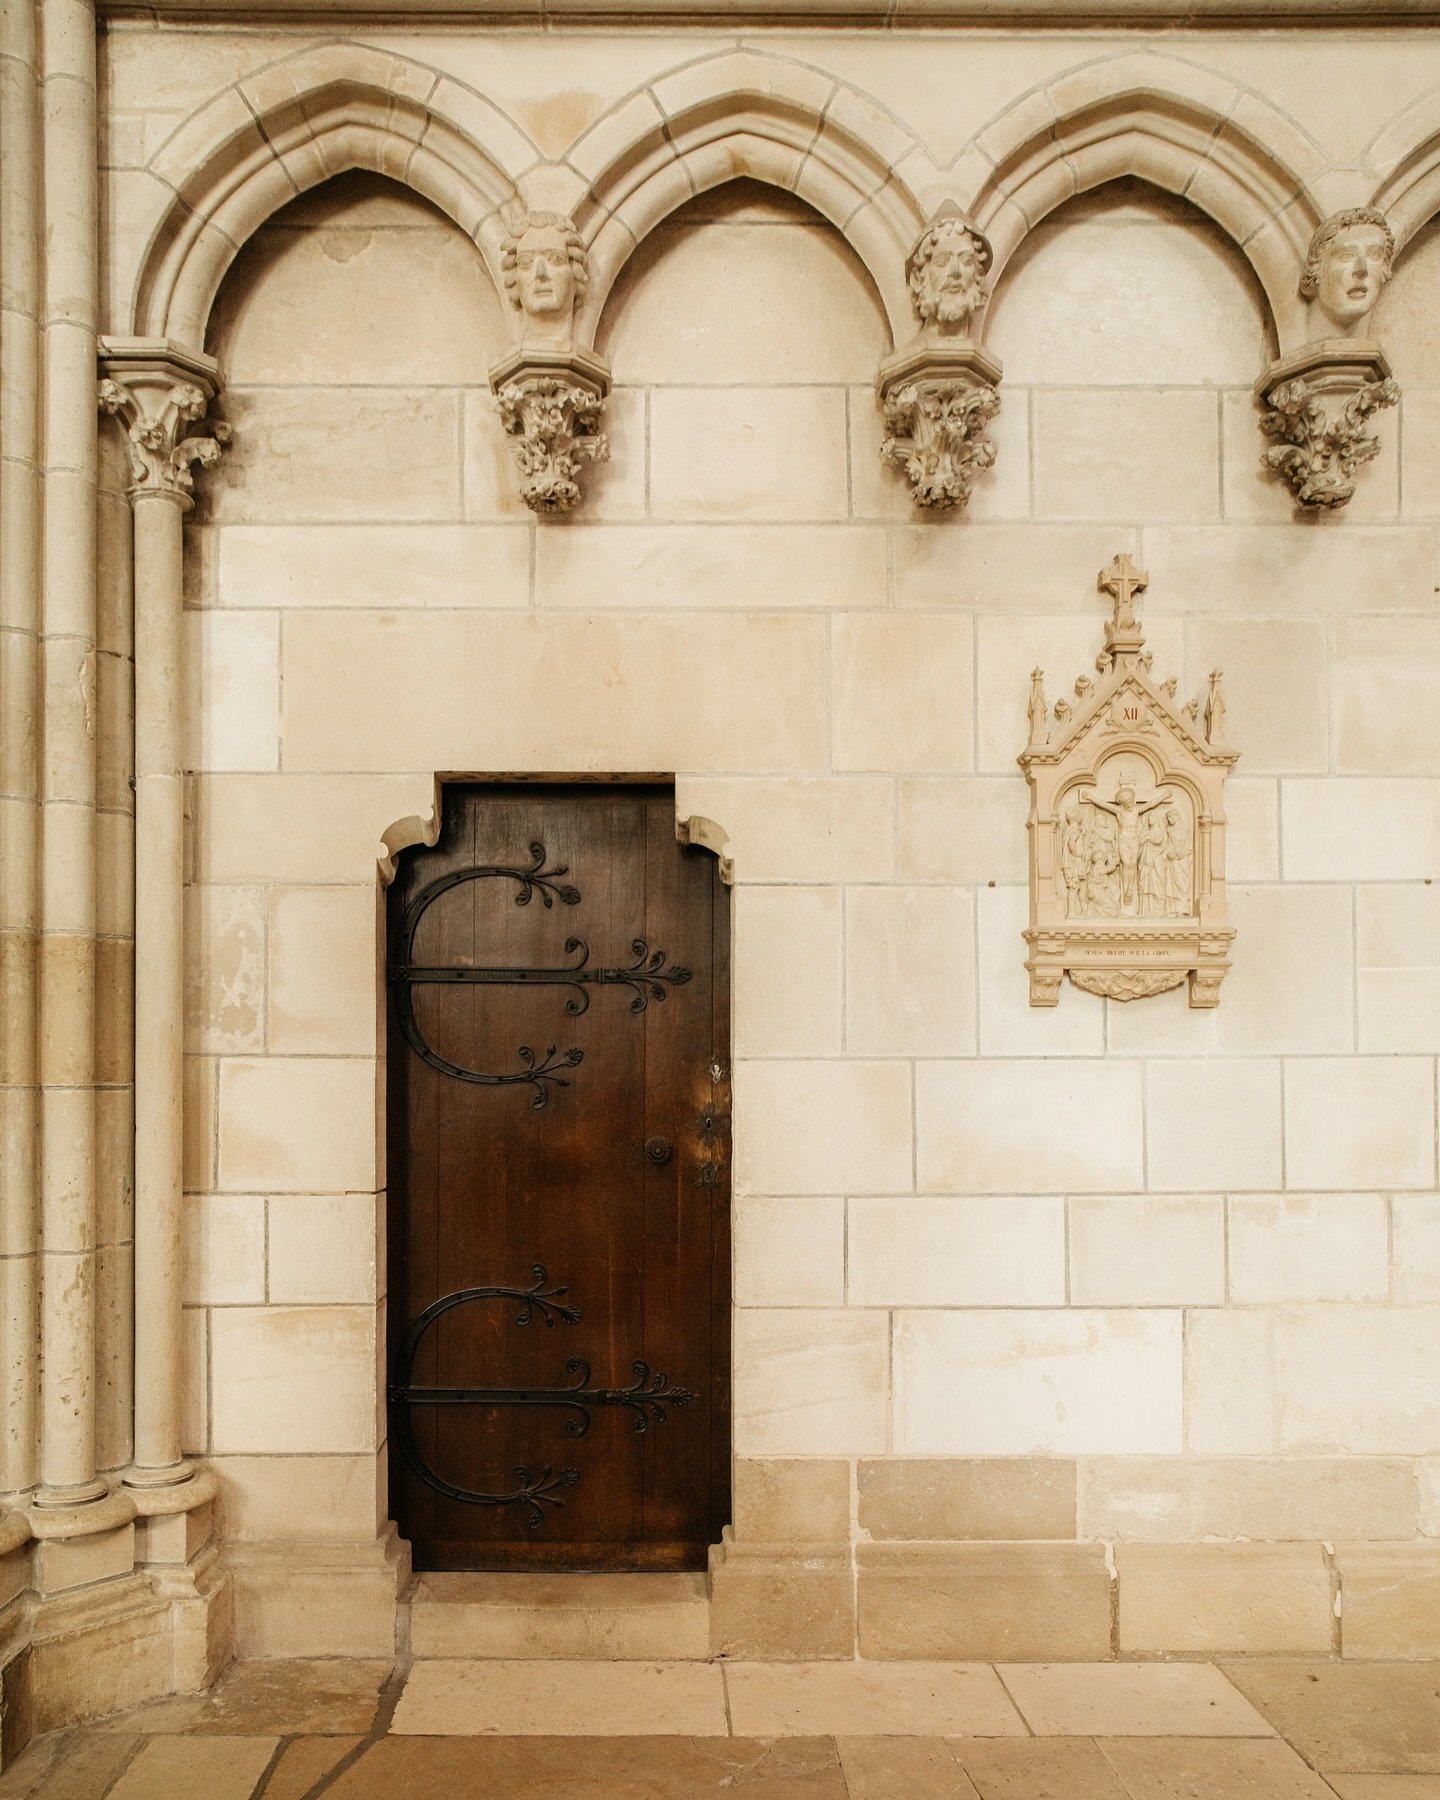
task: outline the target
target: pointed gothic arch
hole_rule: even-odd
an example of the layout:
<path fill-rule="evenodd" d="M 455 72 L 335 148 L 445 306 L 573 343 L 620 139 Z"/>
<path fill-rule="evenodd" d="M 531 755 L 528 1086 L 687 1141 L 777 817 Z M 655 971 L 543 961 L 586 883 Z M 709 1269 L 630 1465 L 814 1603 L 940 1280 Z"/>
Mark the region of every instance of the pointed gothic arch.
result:
<path fill-rule="evenodd" d="M 431 201 L 474 241 L 498 289 L 500 284 L 501 207 L 515 200 L 517 178 L 540 158 L 532 142 L 492 104 L 452 79 L 402 57 L 346 42 L 309 47 L 261 69 L 220 93 L 185 120 L 155 154 L 148 170 L 171 194 L 147 245 L 135 284 L 132 328 L 136 336 L 167 339 L 202 349 L 210 310 L 222 279 L 243 244 L 279 207 L 335 175 L 359 168 L 387 176 Z"/>
<path fill-rule="evenodd" d="M 1377 135 L 1366 150 L 1365 163 L 1377 180 L 1371 203 L 1386 213 L 1395 235 L 1397 248 L 1402 249 L 1440 210 L 1440 88 L 1420 96 Z"/>
<path fill-rule="evenodd" d="M 1250 264 L 1266 296 L 1282 351 L 1304 338 L 1304 310 L 1297 285 L 1310 235 L 1322 215 L 1310 189 L 1327 165 L 1321 149 L 1277 109 L 1220 76 L 1174 58 L 1148 52 L 1121 55 L 1072 71 L 1019 100 L 977 136 L 974 147 L 984 170 L 973 183 L 967 207 L 993 241 L 997 277 L 1029 230 L 1063 201 L 1120 177 L 1135 176 L 1194 203 L 1227 232 Z"/>
<path fill-rule="evenodd" d="M 748 50 L 721 53 L 681 68 L 630 96 L 587 130 L 565 158 L 589 187 L 574 213 L 591 256 L 591 285 L 577 322 L 579 335 L 590 342 L 618 273 L 643 237 L 670 213 L 698 195 L 738 177 L 749 177 L 793 193 L 834 224 L 854 250 L 877 286 L 894 338 L 909 337 L 914 328 L 903 263 L 926 218 L 905 177 L 905 163 L 920 154 L 912 137 L 883 109 L 833 77 L 786 58 Z"/>

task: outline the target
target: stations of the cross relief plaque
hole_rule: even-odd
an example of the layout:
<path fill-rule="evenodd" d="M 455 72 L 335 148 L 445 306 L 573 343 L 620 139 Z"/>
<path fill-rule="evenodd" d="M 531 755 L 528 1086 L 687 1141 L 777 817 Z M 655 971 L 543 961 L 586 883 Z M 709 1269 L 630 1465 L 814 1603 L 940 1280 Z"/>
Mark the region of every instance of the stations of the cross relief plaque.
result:
<path fill-rule="evenodd" d="M 1018 759 L 1030 785 L 1030 925 L 1025 934 L 1032 1006 L 1055 1006 L 1064 975 L 1084 991 L 1119 1001 L 1148 997 L 1189 983 L 1189 1004 L 1200 1009 L 1216 1006 L 1234 935 L 1226 905 L 1224 783 L 1239 754 L 1226 746 L 1221 675 L 1214 670 L 1203 698 L 1177 704 L 1175 677 L 1156 683 L 1134 604 L 1149 578 L 1121 554 L 1097 579 L 1114 604 L 1094 677 L 1079 676 L 1073 698 L 1047 707 L 1040 668 L 1031 675 L 1029 745 Z"/>

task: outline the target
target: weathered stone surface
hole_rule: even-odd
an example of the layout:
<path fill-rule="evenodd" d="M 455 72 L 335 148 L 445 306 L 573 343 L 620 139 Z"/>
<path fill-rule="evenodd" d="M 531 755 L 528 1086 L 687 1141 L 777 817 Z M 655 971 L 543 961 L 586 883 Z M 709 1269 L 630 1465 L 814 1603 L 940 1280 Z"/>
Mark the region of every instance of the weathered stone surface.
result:
<path fill-rule="evenodd" d="M 762 1661 L 851 1658 L 855 1641 L 854 1581 L 848 1547 L 743 1544 L 728 1540 L 712 1550 L 710 1578 L 710 1649 L 712 1656 Z"/>
<path fill-rule="evenodd" d="M 861 1545 L 857 1551 L 860 1655 L 880 1659 L 987 1660 L 1105 1659 L 1111 1652 L 1110 1577 L 1101 1545 L 995 1543 L 952 1545 Z"/>
<path fill-rule="evenodd" d="M 1341 1651 L 1348 1658 L 1430 1660 L 1440 1658 L 1440 1546 L 1433 1544 L 1406 1544 L 1355 1543 L 1337 1545 L 1335 1559 L 1341 1598 Z"/>
<path fill-rule="evenodd" d="M 1198 1543 L 1174 1545 L 1127 1543 L 1115 1547 L 1119 1600 L 1119 1647 L 1122 1655 L 1169 1654 L 1229 1654 L 1298 1655 L 1329 1652 L 1334 1638 L 1331 1574 L 1320 1545 L 1238 1544 L 1215 1545 Z"/>
<path fill-rule="evenodd" d="M 850 1541 L 850 1463 L 834 1459 L 816 1458 L 761 1459 L 740 1457 L 734 1461 L 732 1473 L 732 1501 L 735 1538 L 741 1543 L 831 1543 Z"/>
<path fill-rule="evenodd" d="M 1071 1458 L 989 1458 L 921 1458 L 862 1460 L 858 1467 L 858 1524 L 875 1540 L 957 1539 L 1062 1539 L 1076 1534 L 1076 1466 Z"/>

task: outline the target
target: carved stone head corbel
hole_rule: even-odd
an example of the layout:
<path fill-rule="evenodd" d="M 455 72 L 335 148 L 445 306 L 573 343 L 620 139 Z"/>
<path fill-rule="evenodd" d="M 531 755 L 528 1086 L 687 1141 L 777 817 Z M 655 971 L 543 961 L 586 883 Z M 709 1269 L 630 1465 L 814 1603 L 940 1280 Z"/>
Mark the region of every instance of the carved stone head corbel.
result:
<path fill-rule="evenodd" d="M 989 297 L 988 272 L 994 255 L 985 236 L 954 203 L 946 201 L 916 240 L 906 261 L 906 276 L 919 329 L 910 346 L 882 362 L 876 384 L 887 430 L 881 457 L 908 476 L 917 506 L 946 510 L 967 503 L 974 472 L 993 465 L 995 450 L 985 437 L 985 425 L 999 410 L 1000 363 L 981 348 L 972 333 Z"/>
<path fill-rule="evenodd" d="M 502 274 L 509 303 L 522 317 L 522 342 L 558 347 L 572 342 L 575 306 L 589 285 L 588 255 L 573 221 L 560 214 L 545 211 L 526 214 L 513 235 L 506 238 L 502 246 Z"/>
<path fill-rule="evenodd" d="M 507 298 L 519 317 L 520 339 L 517 346 L 490 369 L 490 378 L 502 425 L 512 444 L 524 502 L 538 513 L 570 512 L 582 496 L 577 477 L 583 464 L 608 459 L 608 442 L 598 423 L 610 388 L 610 371 L 603 358 L 574 342 L 575 311 L 589 284 L 588 253 L 573 221 L 558 213 L 539 211 L 521 215 L 502 245 L 501 271 Z"/>
<path fill-rule="evenodd" d="M 1257 384 L 1256 395 L 1263 408 L 1262 430 L 1277 443 L 1262 454 L 1262 465 L 1283 476 L 1302 508 L 1338 508 L 1353 498 L 1356 471 L 1379 453 L 1379 439 L 1366 428 L 1372 413 L 1395 404 L 1400 396 L 1385 354 L 1372 335 L 1371 319 L 1392 271 L 1395 238 L 1383 213 L 1369 206 L 1342 210 L 1323 220 L 1312 235 L 1298 288 L 1308 304 L 1307 343 L 1271 365 Z"/>
<path fill-rule="evenodd" d="M 1368 324 L 1382 291 L 1391 278 L 1395 246 L 1393 233 L 1382 211 L 1367 206 L 1337 212 L 1322 222 L 1313 233 L 1300 281 L 1300 295 L 1309 302 L 1310 324 L 1307 335 L 1310 342 L 1336 338 L 1368 338 Z"/>
<path fill-rule="evenodd" d="M 989 241 L 956 205 L 945 201 L 912 248 L 906 264 L 907 280 L 922 334 L 954 339 L 971 337 L 971 323 L 990 298 L 987 277 L 994 256 Z"/>

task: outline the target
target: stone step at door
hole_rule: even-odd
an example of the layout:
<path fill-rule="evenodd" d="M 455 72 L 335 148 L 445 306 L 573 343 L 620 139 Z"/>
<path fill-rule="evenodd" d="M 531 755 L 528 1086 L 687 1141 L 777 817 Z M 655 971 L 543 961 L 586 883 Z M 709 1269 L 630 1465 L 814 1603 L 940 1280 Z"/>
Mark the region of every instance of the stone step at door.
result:
<path fill-rule="evenodd" d="M 407 1599 L 410 1651 L 418 1659 L 556 1659 L 646 1661 L 707 1660 L 710 1655 L 710 1608 L 707 1577 L 702 1573 L 613 1574 L 609 1573 L 521 1574 L 430 1572 L 414 1577 Z"/>

